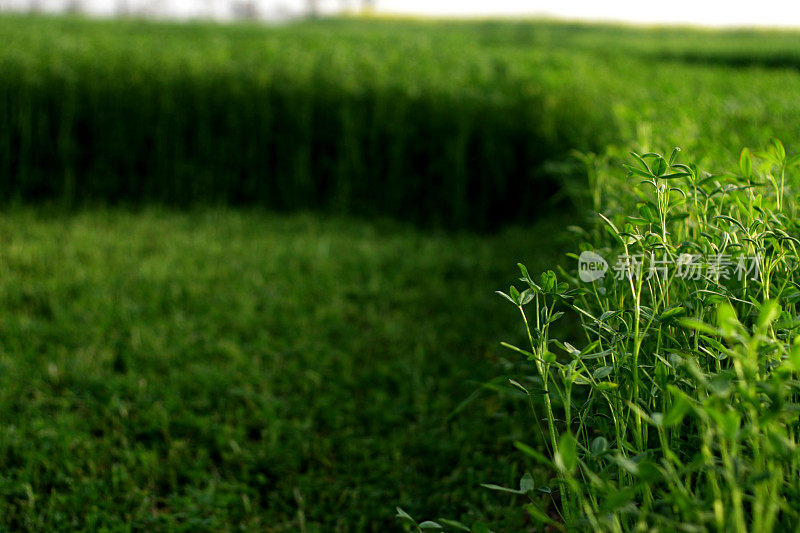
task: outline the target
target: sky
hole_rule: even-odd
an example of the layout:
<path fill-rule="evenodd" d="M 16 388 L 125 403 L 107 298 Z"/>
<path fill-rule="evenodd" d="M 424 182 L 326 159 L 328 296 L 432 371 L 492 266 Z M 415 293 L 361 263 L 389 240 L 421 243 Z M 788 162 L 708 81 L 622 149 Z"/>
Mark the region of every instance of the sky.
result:
<path fill-rule="evenodd" d="M 378 0 L 379 10 L 400 13 L 412 13 L 434 15 L 547 15 L 572 19 L 611 20 L 641 23 L 684 23 L 713 26 L 777 26 L 800 27 L 800 2 L 771 0 L 729 2 L 701 0 L 625 1 L 617 0 L 487 0 Z"/>
<path fill-rule="evenodd" d="M 528 16 L 545 16 L 568 19 L 621 21 L 635 23 L 666 24 L 690 24 L 708 26 L 749 26 L 800 27 L 800 3 L 787 0 L 764 0 L 741 2 L 724 2 L 720 0 L 663 0 L 659 1 L 599 0 L 373 0 L 378 13 L 432 16 L 505 16 L 509 17 Z M 172 18 L 230 18 L 233 4 L 254 3 L 263 17 L 272 19 L 289 18 L 301 15 L 307 6 L 308 0 L 79 0 L 86 11 L 100 15 L 112 15 L 122 5 Z M 32 2 L 36 2 L 47 11 L 59 11 L 72 0 L 0 0 L 0 7 L 23 9 Z M 325 12 L 331 13 L 344 8 L 357 9 L 364 0 L 317 0 Z"/>

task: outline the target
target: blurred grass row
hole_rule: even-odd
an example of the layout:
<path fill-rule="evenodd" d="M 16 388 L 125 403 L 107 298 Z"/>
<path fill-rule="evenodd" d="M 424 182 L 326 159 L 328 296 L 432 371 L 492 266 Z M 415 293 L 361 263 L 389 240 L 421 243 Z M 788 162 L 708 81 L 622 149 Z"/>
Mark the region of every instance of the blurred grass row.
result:
<path fill-rule="evenodd" d="M 487 227 L 502 219 L 529 218 L 540 208 L 533 202 L 518 203 L 510 211 L 506 205 L 524 185 L 538 181 L 542 161 L 562 155 L 570 147 L 591 148 L 601 118 L 576 82 L 564 85 L 556 70 L 565 74 L 579 62 L 526 54 L 481 54 L 466 36 L 441 42 L 434 32 L 408 35 L 400 27 L 386 35 L 365 25 L 328 23 L 275 29 L 244 27 L 151 25 L 145 23 L 2 19 L 0 25 L 5 41 L 0 47 L 0 98 L 0 189 L 23 200 L 56 198 L 68 201 L 153 202 L 169 204 L 256 204 L 274 209 L 315 209 L 369 215 L 381 214 L 452 226 Z"/>
<path fill-rule="evenodd" d="M 362 215 L 386 215 L 424 224 L 482 229 L 533 219 L 548 209 L 543 199 L 551 196 L 565 177 L 582 175 L 568 155 L 574 150 L 602 152 L 632 143 L 682 146 L 726 158 L 746 144 L 762 144 L 770 134 L 792 139 L 800 132 L 800 99 L 785 96 L 800 93 L 795 60 L 800 55 L 794 34 L 641 29 L 534 22 L 441 22 L 329 20 L 274 27 L 3 17 L 0 21 L 0 191 L 11 200 L 59 199 L 66 203 L 253 204 L 279 210 L 311 209 Z"/>

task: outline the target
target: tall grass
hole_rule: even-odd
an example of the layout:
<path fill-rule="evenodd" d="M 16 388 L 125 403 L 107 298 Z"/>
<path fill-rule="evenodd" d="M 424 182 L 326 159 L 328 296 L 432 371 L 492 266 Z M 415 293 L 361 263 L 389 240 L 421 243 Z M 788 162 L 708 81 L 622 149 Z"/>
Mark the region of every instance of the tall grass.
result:
<path fill-rule="evenodd" d="M 800 57 L 794 34 L 712 33 L 683 30 L 657 31 L 529 22 L 516 24 L 385 21 L 324 21 L 276 28 L 13 17 L 3 16 L 0 25 L 0 186 L 6 199 L 32 201 L 48 198 L 74 203 L 253 204 L 279 210 L 311 209 L 402 218 L 419 223 L 483 229 L 539 216 L 565 177 L 581 177 L 581 170 L 568 162 L 571 149 L 606 153 L 609 146 L 685 144 L 686 148 L 718 161 L 744 145 L 765 142 L 770 134 L 790 138 L 800 135 L 797 100 L 784 95 L 800 91 L 800 77 L 786 58 Z M 709 47 L 709 58 L 685 56 L 698 41 Z M 727 61 L 723 51 L 744 59 Z"/>
<path fill-rule="evenodd" d="M 323 24 L 275 29 L 241 26 L 178 26 L 136 23 L 5 19 L 0 22 L 9 39 L 0 46 L 0 185 L 7 194 L 24 200 L 56 198 L 68 201 L 256 204 L 283 210 L 312 209 L 403 218 L 416 222 L 485 229 L 503 221 L 532 219 L 545 207 L 532 199 L 517 202 L 515 191 L 528 186 L 549 197 L 557 186 L 541 168 L 546 160 L 564 158 L 571 147 L 599 149 L 614 130 L 602 131 L 611 114 L 593 106 L 592 92 L 556 75 L 572 68 L 589 69 L 589 63 L 576 59 L 559 66 L 559 60 L 535 53 L 516 66 L 514 56 L 482 52 L 463 37 L 429 41 L 432 34 L 393 37 L 397 42 L 386 45 L 386 37 L 365 27 L 355 32 Z"/>

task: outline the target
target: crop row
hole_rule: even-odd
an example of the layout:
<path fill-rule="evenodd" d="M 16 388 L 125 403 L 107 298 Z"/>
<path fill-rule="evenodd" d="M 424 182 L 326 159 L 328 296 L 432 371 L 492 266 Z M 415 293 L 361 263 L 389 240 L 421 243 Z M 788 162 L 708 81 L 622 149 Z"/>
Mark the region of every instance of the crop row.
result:
<path fill-rule="evenodd" d="M 563 164 L 573 149 L 605 151 L 616 143 L 665 144 L 678 137 L 687 146 L 737 147 L 775 134 L 789 139 L 799 128 L 792 115 L 800 105 L 769 92 L 772 85 L 800 89 L 794 68 L 743 68 L 739 65 L 699 65 L 666 41 L 661 49 L 637 29 L 621 33 L 614 48 L 609 28 L 530 23 L 526 25 L 337 21 L 272 28 L 249 26 L 180 25 L 7 17 L 0 20 L 5 40 L 0 52 L 0 189 L 8 200 L 56 199 L 72 203 L 253 204 L 280 210 L 310 209 L 401 218 L 419 223 L 487 229 L 504 222 L 530 220 L 543 210 L 564 175 L 575 175 L 575 167 Z M 780 54 L 792 53 L 782 33 L 773 40 Z M 762 45 L 754 57 L 771 52 Z"/>

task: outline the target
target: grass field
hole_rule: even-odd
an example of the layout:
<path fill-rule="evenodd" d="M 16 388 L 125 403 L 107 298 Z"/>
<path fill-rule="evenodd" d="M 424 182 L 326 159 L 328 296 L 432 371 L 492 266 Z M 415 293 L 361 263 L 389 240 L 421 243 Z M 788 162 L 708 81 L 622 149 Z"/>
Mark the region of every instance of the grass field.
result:
<path fill-rule="evenodd" d="M 397 503 L 420 513 L 481 516 L 485 512 L 509 523 L 520 523 L 523 512 L 503 517 L 496 501 L 474 487 L 497 477 L 512 479 L 521 467 L 519 458 L 496 459 L 511 453 L 502 442 L 508 435 L 527 436 L 523 418 L 492 392 L 450 419 L 451 412 L 478 388 L 477 383 L 497 376 L 498 344 L 514 314 L 497 303 L 492 291 L 509 279 L 508 265 L 521 256 L 535 263 L 553 255 L 557 243 L 525 230 L 508 230 L 496 236 L 427 235 L 403 226 L 304 216 L 278 217 L 240 211 L 138 212 L 96 210 L 57 216 L 44 209 L 24 209 L 1 216 L 0 337 L 0 498 L 4 528 L 42 530 L 119 528 L 210 531 L 244 528 L 282 531 L 393 530 L 393 509 Z M 555 221 L 537 227 L 542 234 L 554 235 Z"/>
<path fill-rule="evenodd" d="M 797 33 L 638 28 L 538 22 L 359 20 L 316 21 L 271 28 L 248 25 L 176 24 L 2 16 L 0 20 L 0 384 L 0 523 L 7 530 L 388 531 L 399 529 L 395 505 L 417 517 L 488 521 L 497 532 L 532 528 L 523 497 L 480 489 L 481 482 L 516 487 L 524 471 L 546 477 L 542 467 L 513 447 L 515 439 L 546 449 L 523 398 L 504 378 L 531 371 L 498 342 L 526 340 L 518 313 L 493 293 L 519 278 L 512 265 L 523 261 L 532 273 L 552 268 L 577 248 L 565 227 L 600 209 L 622 224 L 637 201 L 619 163 L 629 151 L 684 149 L 685 158 L 713 171 L 729 171 L 743 146 L 760 147 L 776 135 L 791 148 L 800 135 L 800 48 Z M 594 152 L 589 169 L 576 158 L 573 150 Z M 565 317 L 562 327 L 570 334 L 579 329 L 577 317 Z"/>

